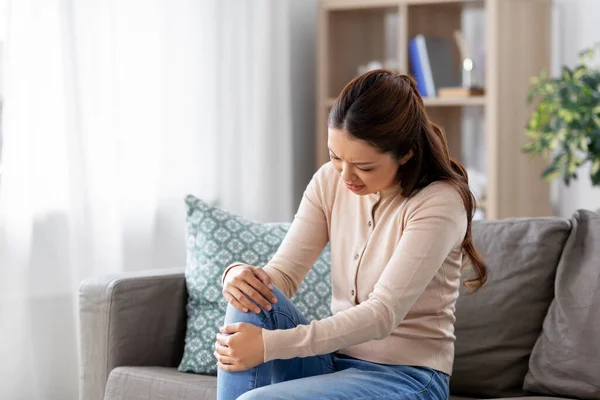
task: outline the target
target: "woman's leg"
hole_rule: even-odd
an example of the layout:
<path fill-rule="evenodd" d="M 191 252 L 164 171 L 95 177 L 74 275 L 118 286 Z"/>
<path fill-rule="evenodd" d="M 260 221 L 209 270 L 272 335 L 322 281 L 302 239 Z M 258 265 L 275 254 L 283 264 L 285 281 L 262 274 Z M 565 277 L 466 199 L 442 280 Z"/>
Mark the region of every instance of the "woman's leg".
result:
<path fill-rule="evenodd" d="M 448 388 L 448 376 L 440 372 L 427 368 L 376 364 L 354 359 L 339 358 L 335 356 L 335 365 L 339 370 L 334 373 L 289 381 L 259 388 L 246 393 L 238 400 L 289 400 L 312 399 L 344 400 L 349 399 L 372 400 L 445 400 L 449 399 Z"/>
<path fill-rule="evenodd" d="M 235 372 L 226 372 L 219 369 L 217 375 L 217 400 L 232 400 L 253 389 L 276 383 L 334 372 L 333 355 L 318 356 L 285 360 L 274 360 L 257 366 L 245 371 Z M 229 305 L 225 318 L 225 324 L 240 322 L 247 322 L 268 329 L 288 329 L 309 323 L 288 298 L 278 289 L 274 287 L 274 293 L 278 301 L 273 305 L 271 311 L 261 310 L 261 314 L 244 313 Z"/>

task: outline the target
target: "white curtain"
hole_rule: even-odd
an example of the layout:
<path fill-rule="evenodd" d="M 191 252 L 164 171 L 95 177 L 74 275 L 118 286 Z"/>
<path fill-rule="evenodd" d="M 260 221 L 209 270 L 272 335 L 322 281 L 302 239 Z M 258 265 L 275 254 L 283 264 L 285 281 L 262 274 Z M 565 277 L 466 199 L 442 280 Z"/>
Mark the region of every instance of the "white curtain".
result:
<path fill-rule="evenodd" d="M 260 220 L 291 220 L 296 199 L 292 199 L 292 139 L 289 31 L 290 16 L 288 0 L 14 0 L 9 4 L 8 41 L 5 56 L 5 95 L 3 111 L 3 170 L 0 182 L 0 399 L 75 399 L 77 395 L 77 287 L 85 277 L 113 272 L 185 265 L 183 197 L 190 192 L 232 211 Z"/>

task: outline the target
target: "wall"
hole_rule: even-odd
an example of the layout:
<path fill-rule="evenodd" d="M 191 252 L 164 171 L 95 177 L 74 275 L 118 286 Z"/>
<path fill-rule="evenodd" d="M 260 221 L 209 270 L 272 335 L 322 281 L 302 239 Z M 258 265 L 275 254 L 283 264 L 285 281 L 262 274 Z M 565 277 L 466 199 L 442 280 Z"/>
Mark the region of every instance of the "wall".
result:
<path fill-rule="evenodd" d="M 553 62 L 553 67 L 555 74 L 559 69 L 561 65 L 575 65 L 578 61 L 577 55 L 580 50 L 600 41 L 600 0 L 554 0 L 556 7 L 556 17 L 554 22 L 553 43 L 553 48 L 555 55 Z M 589 167 L 579 172 L 579 180 L 567 187 L 561 182 L 553 183 L 552 198 L 556 214 L 563 216 L 569 216 L 577 209 L 590 209 L 595 210 L 600 209 L 600 188 L 593 188 L 589 176 Z"/>
<path fill-rule="evenodd" d="M 290 11 L 292 15 L 290 27 L 291 88 L 292 94 L 292 113 L 293 179 L 293 210 L 297 210 L 304 191 L 314 172 L 315 160 L 315 129 L 316 95 L 315 89 L 316 75 L 316 38 L 317 0 L 303 0 L 301 1 L 290 1 Z"/>

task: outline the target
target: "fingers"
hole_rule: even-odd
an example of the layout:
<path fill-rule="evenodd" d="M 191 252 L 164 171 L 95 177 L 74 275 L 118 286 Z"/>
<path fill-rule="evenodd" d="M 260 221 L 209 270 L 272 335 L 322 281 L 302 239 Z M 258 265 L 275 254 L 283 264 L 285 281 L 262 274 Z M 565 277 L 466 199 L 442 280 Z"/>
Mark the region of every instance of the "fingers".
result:
<path fill-rule="evenodd" d="M 237 323 L 228 324 L 224 326 L 219 329 L 222 334 L 233 334 L 239 332 L 243 329 L 246 324 L 246 323 L 241 322 L 237 322 Z"/>
<path fill-rule="evenodd" d="M 226 334 L 219 334 L 221 333 L 217 334 L 217 339 L 216 344 L 227 348 L 228 350 L 229 348 L 229 336 L 224 335 Z M 229 355 L 229 353 L 226 354 Z"/>
<path fill-rule="evenodd" d="M 245 312 L 251 311 L 257 314 L 261 312 L 260 307 L 268 311 L 271 311 L 271 303 L 276 304 L 277 300 L 269 286 L 273 287 L 269 276 L 259 267 L 244 266 L 232 268 L 232 270 L 239 268 L 224 284 L 223 289 L 223 294 L 227 301 L 240 311 Z"/>
<path fill-rule="evenodd" d="M 277 301 L 277 299 L 273 292 L 273 286 L 270 277 L 259 267 L 253 268 L 254 276 L 248 278 L 247 282 L 257 290 L 262 296 L 265 299 L 269 302 L 275 304 Z"/>
<path fill-rule="evenodd" d="M 223 344 L 219 342 L 218 338 L 219 334 L 217 334 L 217 340 L 214 347 L 216 353 L 220 354 L 222 356 L 226 356 L 231 358 L 231 350 L 228 346 Z"/>
<path fill-rule="evenodd" d="M 260 306 L 268 311 L 270 310 L 271 302 L 276 299 L 273 293 L 265 283 L 259 279 L 257 273 L 266 276 L 270 280 L 269 276 L 259 267 L 251 267 L 241 272 L 239 276 L 240 281 L 235 285 L 244 293 Z"/>
<path fill-rule="evenodd" d="M 263 269 L 259 267 L 254 267 L 253 271 L 255 275 L 262 283 L 268 287 L 268 289 L 273 290 L 273 285 L 270 277 Z"/>
<path fill-rule="evenodd" d="M 237 300 L 232 294 L 227 291 L 223 290 L 223 294 L 228 303 L 230 304 L 237 309 L 245 313 L 248 312 L 248 308 L 246 307 Z"/>
<path fill-rule="evenodd" d="M 216 350 L 213 354 L 217 360 L 219 364 L 228 364 L 230 365 L 234 363 L 235 361 L 231 358 L 228 356 L 226 356 L 219 354 Z"/>
<path fill-rule="evenodd" d="M 227 290 L 228 293 L 233 296 L 234 299 L 240 304 L 242 308 L 237 308 L 244 312 L 251 310 L 255 313 L 260 313 L 260 308 L 253 303 L 238 287 L 230 286 Z"/>
<path fill-rule="evenodd" d="M 230 348 L 226 346 L 222 345 L 217 341 L 216 343 L 215 341 L 215 350 L 213 354 L 219 363 L 226 364 L 232 364 L 236 361 L 230 356 Z"/>
<path fill-rule="evenodd" d="M 224 371 L 229 372 L 235 372 L 240 371 L 243 369 L 239 367 L 232 364 L 225 364 L 218 362 L 217 365 L 217 367 Z"/>
<path fill-rule="evenodd" d="M 239 289 L 265 310 L 270 311 L 272 307 L 270 302 L 258 291 L 253 286 L 245 282 L 241 282 L 239 288 Z M 263 288 L 267 288 L 257 279 L 253 278 L 255 284 L 260 284 Z M 260 312 L 260 310 L 256 311 L 256 308 L 254 312 Z"/>
<path fill-rule="evenodd" d="M 228 335 L 224 333 L 235 333 L 240 331 L 250 324 L 244 323 L 233 323 L 225 326 L 220 329 L 222 333 L 217 333 L 215 345 L 214 355 L 217 360 L 217 367 L 225 371 L 231 372 L 236 371 L 242 371 L 249 368 L 235 353 L 233 349 L 241 343 L 234 343 L 237 335 Z"/>

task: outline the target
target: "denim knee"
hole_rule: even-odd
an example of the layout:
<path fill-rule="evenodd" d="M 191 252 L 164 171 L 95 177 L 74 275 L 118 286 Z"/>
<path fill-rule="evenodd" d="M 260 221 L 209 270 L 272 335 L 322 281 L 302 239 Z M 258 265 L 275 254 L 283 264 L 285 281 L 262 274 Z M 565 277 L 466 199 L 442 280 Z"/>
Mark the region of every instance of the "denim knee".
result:
<path fill-rule="evenodd" d="M 272 387 L 268 386 L 257 388 L 246 392 L 237 398 L 237 400 L 285 400 L 289 398 L 289 392 L 287 395 L 283 393 L 278 393 L 274 391 Z"/>

